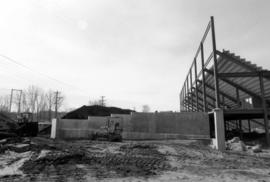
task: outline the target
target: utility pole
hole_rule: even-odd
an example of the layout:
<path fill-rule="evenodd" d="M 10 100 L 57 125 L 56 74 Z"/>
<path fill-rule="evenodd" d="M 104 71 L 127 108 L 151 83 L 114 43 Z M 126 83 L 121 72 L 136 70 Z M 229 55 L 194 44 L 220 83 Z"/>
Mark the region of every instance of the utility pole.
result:
<path fill-rule="evenodd" d="M 12 103 L 13 95 L 13 89 L 11 89 L 10 103 L 9 112 L 11 112 Z"/>
<path fill-rule="evenodd" d="M 58 96 L 59 92 L 57 90 L 56 92 L 55 95 L 56 93 L 55 98 L 55 118 L 57 118 L 58 114 L 58 109 L 57 111 L 58 103 Z"/>
<path fill-rule="evenodd" d="M 60 100 L 64 98 L 62 97 L 60 97 L 60 93 L 62 92 L 56 91 L 55 94 L 55 118 L 59 117 L 58 116 L 58 108 L 61 103 L 59 103 Z"/>
<path fill-rule="evenodd" d="M 19 92 L 19 97 L 18 102 L 17 105 L 18 103 L 18 108 L 17 112 L 20 113 L 21 109 L 20 111 L 21 106 L 21 102 L 22 90 L 18 89 L 11 89 L 10 102 L 9 108 L 9 112 L 11 112 L 13 101 L 13 92 Z"/>
<path fill-rule="evenodd" d="M 101 96 L 101 101 L 100 99 L 101 105 L 101 106 L 105 106 L 105 98 L 104 100 L 105 96 Z"/>
<path fill-rule="evenodd" d="M 52 95 L 53 94 L 49 93 L 49 121 L 53 120 L 52 119 L 52 101 L 53 103 L 52 99 Z"/>
<path fill-rule="evenodd" d="M 20 115 L 21 109 L 21 100 L 22 94 L 22 90 L 17 90 L 21 93 L 19 94 L 18 107 L 18 112 Z"/>

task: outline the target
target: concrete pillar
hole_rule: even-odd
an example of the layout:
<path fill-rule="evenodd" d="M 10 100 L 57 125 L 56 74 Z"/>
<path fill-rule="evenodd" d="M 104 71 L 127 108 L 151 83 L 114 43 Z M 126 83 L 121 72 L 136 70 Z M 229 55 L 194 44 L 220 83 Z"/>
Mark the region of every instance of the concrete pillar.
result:
<path fill-rule="evenodd" d="M 215 131 L 215 139 L 214 144 L 217 150 L 221 151 L 225 151 L 225 140 L 224 117 L 223 110 L 219 108 L 217 108 L 213 110 L 214 115 Z"/>
<path fill-rule="evenodd" d="M 53 118 L 51 124 L 51 138 L 54 139 L 56 138 L 57 134 L 57 128 L 58 120 L 55 118 Z"/>

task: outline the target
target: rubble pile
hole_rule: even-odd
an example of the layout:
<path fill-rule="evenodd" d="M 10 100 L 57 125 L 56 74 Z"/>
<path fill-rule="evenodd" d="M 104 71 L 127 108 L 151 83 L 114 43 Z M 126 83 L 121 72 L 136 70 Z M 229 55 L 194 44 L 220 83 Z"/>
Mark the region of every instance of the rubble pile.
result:
<path fill-rule="evenodd" d="M 227 141 L 226 144 L 226 148 L 227 150 L 240 151 L 245 151 L 247 150 L 246 146 L 243 141 L 240 140 L 239 137 L 235 137 L 232 139 Z"/>
<path fill-rule="evenodd" d="M 256 145 L 251 148 L 254 153 L 257 153 L 262 152 L 262 146 L 259 144 Z"/>
<path fill-rule="evenodd" d="M 260 144 L 256 144 L 244 145 L 246 144 L 242 141 L 241 141 L 239 137 L 235 137 L 232 139 L 227 141 L 226 144 L 226 149 L 229 150 L 241 152 L 246 151 L 252 151 L 253 153 L 257 153 L 262 152 L 262 145 Z"/>

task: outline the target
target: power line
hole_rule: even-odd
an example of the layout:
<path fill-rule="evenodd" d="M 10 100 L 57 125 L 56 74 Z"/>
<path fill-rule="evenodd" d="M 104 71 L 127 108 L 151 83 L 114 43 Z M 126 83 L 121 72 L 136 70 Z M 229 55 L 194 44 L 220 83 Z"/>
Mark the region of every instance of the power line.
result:
<path fill-rule="evenodd" d="M 7 56 L 2 54 L 0 54 L 0 56 L 13 63 L 24 68 L 29 71 L 42 75 L 42 76 L 54 81 L 67 86 L 74 88 L 81 91 L 82 92 L 87 95 L 88 95 L 88 93 L 86 94 L 87 93 L 83 90 L 77 87 L 72 85 L 59 80 L 45 74 L 34 70 L 27 66 Z"/>
<path fill-rule="evenodd" d="M 13 63 L 25 68 L 26 69 L 30 71 L 35 72 L 46 77 L 47 77 L 47 78 L 60 83 L 63 84 L 70 86 L 72 86 L 66 83 L 51 77 L 43 73 L 35 71 L 36 70 L 33 70 L 27 66 L 26 66 L 22 64 L 7 56 L 0 54 L 0 56 L 12 62 L 13 62 Z"/>
<path fill-rule="evenodd" d="M 1 73 L 1 78 L 5 77 L 8 78 L 12 78 L 21 82 L 21 81 L 26 82 L 27 80 L 21 77 L 23 76 L 20 76 L 20 77 L 16 75 L 12 75 L 14 74 L 7 76 L 9 75 L 4 74 L 1 72 L 0 75 Z M 2 67 L 1 66 L 0 71 L 6 71 L 5 69 L 1 69 L 4 67 Z"/>
<path fill-rule="evenodd" d="M 29 83 L 36 82 L 40 83 L 41 82 L 36 80 L 38 79 L 34 77 L 31 77 L 29 78 L 30 75 L 28 74 L 29 72 L 27 73 L 20 69 L 15 71 L 16 73 L 10 71 L 12 70 L 10 69 L 15 69 L 10 67 L 14 65 L 7 64 L 10 62 L 0 62 L 0 72 L 1 70 L 0 75 L 1 73 L 3 78 L 3 76 L 9 78 L 10 78 L 10 77 L 21 82 L 22 81 L 26 83 Z M 10 70 L 5 74 L 3 73 L 7 70 Z M 11 75 L 9 74 L 11 73 Z"/>

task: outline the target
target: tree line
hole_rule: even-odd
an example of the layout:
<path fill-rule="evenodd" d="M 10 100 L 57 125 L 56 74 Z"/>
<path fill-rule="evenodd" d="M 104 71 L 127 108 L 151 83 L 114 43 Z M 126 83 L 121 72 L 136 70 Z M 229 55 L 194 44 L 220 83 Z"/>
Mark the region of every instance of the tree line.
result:
<path fill-rule="evenodd" d="M 9 94 L 0 96 L 0 111 L 5 112 L 14 112 L 12 113 L 28 112 L 33 113 L 34 118 L 38 121 L 47 120 L 51 121 L 52 118 L 55 117 L 52 112 L 56 110 L 59 111 L 59 110 L 63 104 L 65 98 L 62 93 L 58 92 L 58 94 L 57 95 L 55 91 L 49 90 L 45 90 L 39 87 L 32 85 L 24 89 L 20 91 L 22 92 L 15 92 L 12 97 L 11 95 L 13 94 Z"/>

